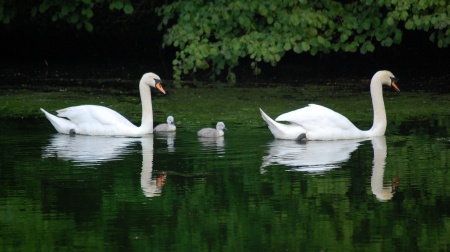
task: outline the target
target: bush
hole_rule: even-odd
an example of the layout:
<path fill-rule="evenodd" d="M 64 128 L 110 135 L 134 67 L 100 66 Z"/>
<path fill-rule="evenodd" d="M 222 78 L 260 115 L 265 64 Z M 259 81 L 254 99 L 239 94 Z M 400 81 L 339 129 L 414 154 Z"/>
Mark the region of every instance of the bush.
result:
<path fill-rule="evenodd" d="M 334 51 L 369 53 L 381 46 L 388 47 L 402 42 L 403 31 L 410 30 L 430 33 L 430 39 L 440 47 L 447 47 L 450 42 L 450 7 L 445 0 L 438 1 L 394 0 L 364 0 L 357 2 L 350 1 L 346 3 L 330 0 L 321 1 L 291 0 L 278 0 L 264 1 L 258 0 L 234 1 L 217 0 L 213 1 L 199 0 L 188 1 L 180 0 L 157 9 L 157 13 L 162 19 L 159 29 L 166 29 L 162 45 L 178 48 L 173 62 L 174 78 L 179 80 L 183 75 L 209 69 L 212 78 L 226 71 L 229 81 L 235 81 L 233 70 L 239 63 L 240 58 L 249 57 L 254 74 L 260 73 L 259 62 L 265 62 L 276 65 L 287 52 L 318 54 Z"/>

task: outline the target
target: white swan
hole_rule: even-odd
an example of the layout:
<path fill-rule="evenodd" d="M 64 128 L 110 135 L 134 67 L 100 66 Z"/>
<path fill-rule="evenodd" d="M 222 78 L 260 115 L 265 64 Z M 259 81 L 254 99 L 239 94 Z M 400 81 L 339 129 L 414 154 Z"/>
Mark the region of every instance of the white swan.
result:
<path fill-rule="evenodd" d="M 174 122 L 174 117 L 172 116 L 168 116 L 167 119 L 167 123 L 160 124 L 158 125 L 154 128 L 154 132 L 171 132 L 176 131 L 176 126 Z"/>
<path fill-rule="evenodd" d="M 225 125 L 223 122 L 218 122 L 216 125 L 216 129 L 210 128 L 204 128 L 198 131 L 197 135 L 200 137 L 220 137 L 224 135 L 224 131 L 222 130 L 226 130 Z"/>
<path fill-rule="evenodd" d="M 139 85 L 142 108 L 142 122 L 139 128 L 117 112 L 106 107 L 94 105 L 83 105 L 70 107 L 58 110 L 56 117 L 41 108 L 41 110 L 59 133 L 68 134 L 97 135 L 121 135 L 128 136 L 149 134 L 153 133 L 153 113 L 150 87 L 155 87 L 165 94 L 161 84 L 161 80 L 159 76 L 153 73 L 147 73 L 142 76 Z"/>
<path fill-rule="evenodd" d="M 300 140 L 304 139 L 309 140 L 327 140 L 354 139 L 378 136 L 384 135 L 387 125 L 385 109 L 382 92 L 382 85 L 392 86 L 396 91 L 400 91 L 395 83 L 398 79 L 389 71 L 384 70 L 376 72 L 371 80 L 370 89 L 373 107 L 373 125 L 371 129 L 366 131 L 362 131 L 355 127 L 347 118 L 340 114 L 320 105 L 310 104 L 306 107 L 283 114 L 279 116 L 274 120 L 268 116 L 260 109 L 262 118 L 266 121 L 271 132 L 277 139 Z M 275 121 L 285 121 L 290 122 L 290 124 L 282 124 Z"/>

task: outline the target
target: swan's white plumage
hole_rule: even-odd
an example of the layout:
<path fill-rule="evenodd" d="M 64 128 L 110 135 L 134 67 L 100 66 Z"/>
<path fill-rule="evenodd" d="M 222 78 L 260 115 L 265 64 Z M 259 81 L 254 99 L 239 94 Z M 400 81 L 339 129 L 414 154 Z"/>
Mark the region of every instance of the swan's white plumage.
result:
<path fill-rule="evenodd" d="M 364 133 L 354 126 L 354 124 L 344 116 L 332 110 L 320 105 L 313 104 L 309 104 L 309 106 L 283 114 L 279 116 L 274 120 L 279 121 L 283 121 L 292 122 L 290 123 L 300 125 L 307 130 L 305 131 L 307 139 L 316 140 L 352 139 L 365 137 Z"/>
<path fill-rule="evenodd" d="M 95 105 L 83 105 L 70 107 L 58 110 L 56 117 L 41 108 L 41 110 L 59 133 L 68 134 L 75 133 L 85 135 L 141 135 L 153 133 L 153 113 L 151 99 L 150 87 L 157 87 L 161 92 L 166 93 L 161 86 L 161 81 L 158 75 L 151 73 L 147 73 L 142 76 L 139 84 L 142 106 L 142 123 L 140 127 L 136 126 L 127 119 L 117 112 L 106 107 Z"/>
<path fill-rule="evenodd" d="M 394 82 L 396 79 L 392 73 L 388 71 L 378 71 L 373 77 L 371 83 L 371 93 L 374 112 L 374 119 L 372 129 L 365 131 L 361 131 L 349 120 L 344 116 L 332 110 L 322 106 L 314 104 L 310 104 L 309 106 L 286 113 L 279 116 L 274 121 L 260 109 L 262 117 L 268 124 L 269 129 L 277 139 L 285 139 L 294 140 L 299 138 L 299 135 L 308 140 L 325 140 L 354 139 L 384 135 L 387 123 L 383 98 L 382 93 L 382 85 L 392 85 L 398 92 L 399 90 Z M 291 124 L 283 124 L 276 121 L 285 121 Z"/>
<path fill-rule="evenodd" d="M 261 109 L 260 110 L 263 119 L 267 122 L 269 128 L 273 135 L 278 139 L 297 139 L 298 136 L 306 131 L 303 127 L 297 124 L 282 124 L 277 122 L 272 119 Z"/>

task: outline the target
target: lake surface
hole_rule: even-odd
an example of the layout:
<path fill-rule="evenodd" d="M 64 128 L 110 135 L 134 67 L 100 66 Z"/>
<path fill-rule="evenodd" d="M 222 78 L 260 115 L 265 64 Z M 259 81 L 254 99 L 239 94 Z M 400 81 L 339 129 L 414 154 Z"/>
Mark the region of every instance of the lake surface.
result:
<path fill-rule="evenodd" d="M 276 116 L 272 101 L 256 104 L 242 91 L 256 91 L 235 89 L 236 105 L 225 104 L 220 91 L 207 89 L 189 90 L 172 90 L 172 96 L 154 96 L 156 120 L 163 121 L 168 112 L 174 114 L 178 126 L 176 134 L 156 134 L 139 138 L 70 136 L 57 134 L 43 115 L 22 117 L 3 117 L 0 129 L 0 251 L 331 251 L 448 251 L 450 247 L 450 113 L 431 113 L 427 116 L 404 117 L 401 106 L 395 106 L 394 94 L 386 94 L 389 124 L 385 137 L 346 141 L 296 143 L 292 141 L 275 140 L 258 114 L 258 106 L 268 108 L 270 116 Z M 220 116 L 208 114 L 205 109 L 197 116 L 180 114 L 164 110 L 167 100 L 175 102 L 190 93 L 192 104 L 183 109 L 201 110 L 194 104 L 207 92 L 215 92 L 216 102 L 229 106 L 242 107 L 224 113 L 223 117 L 228 130 L 223 138 L 211 140 L 199 139 L 195 131 L 204 126 L 213 126 Z M 42 103 L 32 105 L 47 107 L 61 96 L 60 91 L 47 94 L 34 94 Z M 362 128 L 369 128 L 371 117 L 369 104 L 368 111 L 351 113 Z M 349 107 L 360 106 L 359 94 L 355 94 L 355 99 L 329 98 L 324 105 L 350 103 Z M 300 108 L 306 104 L 288 96 L 289 92 L 277 102 L 287 108 L 296 102 Z M 410 104 L 424 104 L 424 96 L 402 93 L 410 98 Z M 264 100 L 266 89 L 258 91 L 258 97 Z M 219 105 L 212 104 L 209 108 L 218 113 Z"/>

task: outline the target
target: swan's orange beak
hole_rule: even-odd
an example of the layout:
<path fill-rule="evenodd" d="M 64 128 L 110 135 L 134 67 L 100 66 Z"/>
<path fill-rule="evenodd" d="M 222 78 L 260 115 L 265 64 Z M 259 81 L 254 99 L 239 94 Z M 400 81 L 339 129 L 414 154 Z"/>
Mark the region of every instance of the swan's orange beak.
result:
<path fill-rule="evenodd" d="M 391 84 L 391 85 L 395 90 L 399 92 L 400 90 L 397 86 L 395 82 L 393 80 Z"/>
<path fill-rule="evenodd" d="M 156 83 L 155 87 L 164 94 L 166 94 L 166 93 L 162 86 L 161 82 L 157 82 L 159 83 Z"/>

